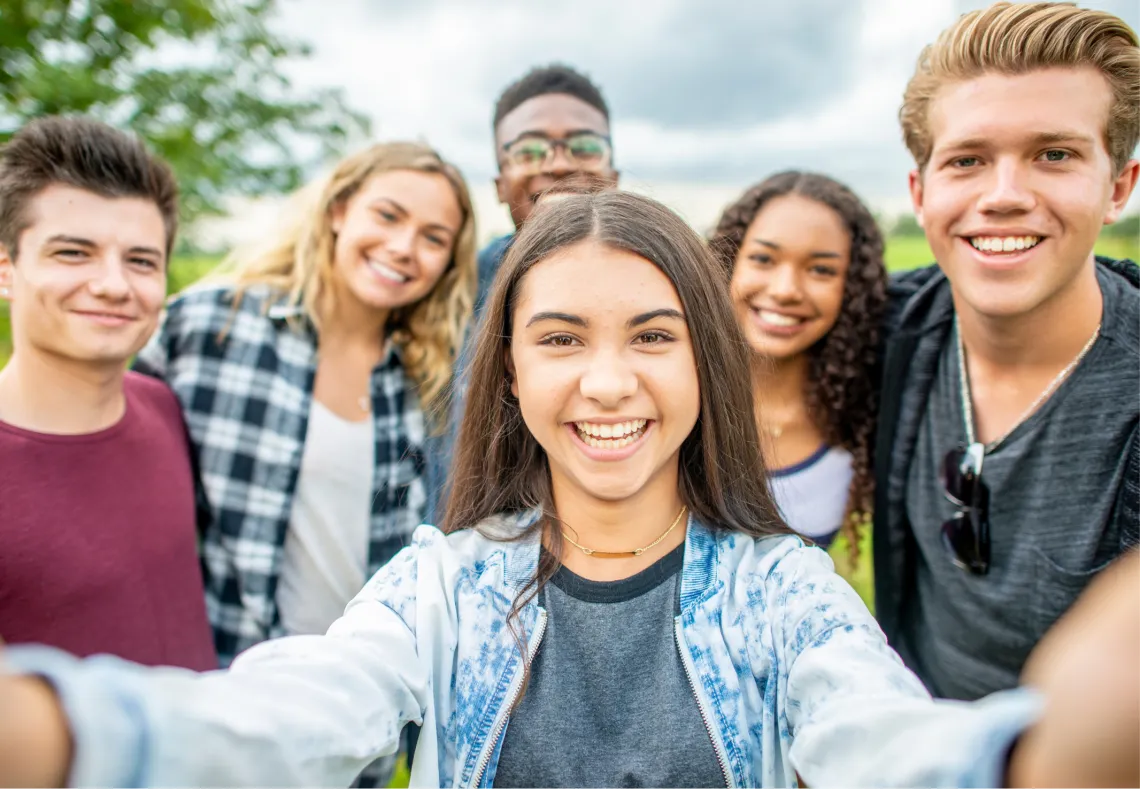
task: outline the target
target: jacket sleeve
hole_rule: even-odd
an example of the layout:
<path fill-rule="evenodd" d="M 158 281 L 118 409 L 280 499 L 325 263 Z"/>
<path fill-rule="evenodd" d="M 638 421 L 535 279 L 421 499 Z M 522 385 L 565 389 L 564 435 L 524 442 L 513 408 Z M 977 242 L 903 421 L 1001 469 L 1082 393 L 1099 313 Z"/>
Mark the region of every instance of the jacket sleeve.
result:
<path fill-rule="evenodd" d="M 414 602 L 384 597 L 416 586 L 406 580 L 414 546 L 377 574 L 325 636 L 295 636 L 262 643 L 239 656 L 230 670 L 198 674 L 185 670 L 144 668 L 109 656 L 79 660 L 43 647 L 11 647 L 6 661 L 19 672 L 41 675 L 55 687 L 71 726 L 74 746 L 69 785 L 136 786 L 172 785 L 195 786 L 348 786 L 373 759 L 396 752 L 404 723 L 422 721 L 429 685 L 425 664 L 417 656 L 415 635 L 399 611 L 414 610 Z M 386 571 L 405 574 L 393 584 L 382 577 Z"/>
<path fill-rule="evenodd" d="M 898 329 L 903 312 L 910 299 L 932 280 L 941 275 L 941 270 L 935 263 L 920 268 L 894 273 L 889 276 L 887 287 L 887 299 L 882 328 L 883 337 L 887 338 Z"/>
<path fill-rule="evenodd" d="M 1120 550 L 1128 550 L 1140 546 L 1140 426 L 1133 429 L 1132 437 L 1129 446 L 1124 476 L 1118 494 L 1117 512 L 1120 534 Z"/>
<path fill-rule="evenodd" d="M 1003 786 L 1007 753 L 1018 736 L 1039 714 L 1041 700 L 1027 689 L 999 693 L 975 703 L 932 700 L 919 679 L 902 664 L 853 590 L 834 572 L 823 552 L 800 548 L 780 561 L 794 566 L 775 573 L 781 602 L 777 638 L 782 639 L 783 661 L 787 668 L 786 711 L 792 737 L 791 762 L 807 785 L 944 786 Z"/>

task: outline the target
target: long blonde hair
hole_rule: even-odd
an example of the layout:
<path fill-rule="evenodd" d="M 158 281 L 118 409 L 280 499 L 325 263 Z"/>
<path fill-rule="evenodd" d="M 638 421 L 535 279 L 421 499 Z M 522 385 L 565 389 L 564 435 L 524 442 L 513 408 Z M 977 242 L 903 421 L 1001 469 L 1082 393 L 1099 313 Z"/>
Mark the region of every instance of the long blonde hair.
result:
<path fill-rule="evenodd" d="M 472 312 L 477 279 L 475 218 L 469 193 L 461 173 L 429 147 L 415 142 L 381 143 L 343 159 L 330 175 L 298 192 L 291 216 L 266 247 L 232 253 L 223 263 L 216 278 L 233 284 L 235 311 L 245 290 L 260 284 L 287 295 L 287 304 L 296 306 L 320 333 L 322 300 L 332 298 L 334 235 L 332 227 L 332 209 L 350 199 L 372 175 L 397 169 L 444 175 L 452 186 L 463 213 L 463 222 L 455 241 L 452 258 L 438 283 L 423 300 L 394 311 L 387 324 L 391 339 L 402 348 L 406 373 L 418 385 L 421 404 L 433 422 L 440 424 L 446 412 L 445 397 L 463 334 Z"/>

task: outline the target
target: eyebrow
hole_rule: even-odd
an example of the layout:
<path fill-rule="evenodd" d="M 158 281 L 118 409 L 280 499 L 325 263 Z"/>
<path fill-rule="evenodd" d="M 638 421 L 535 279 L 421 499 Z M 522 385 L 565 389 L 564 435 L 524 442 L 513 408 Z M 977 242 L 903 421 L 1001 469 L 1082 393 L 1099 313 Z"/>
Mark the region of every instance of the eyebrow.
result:
<path fill-rule="evenodd" d="M 589 327 L 589 321 L 581 316 L 555 311 L 546 311 L 537 313 L 528 320 L 527 327 L 542 321 L 557 321 L 585 328 Z M 684 315 L 680 311 L 670 308 L 661 308 L 633 316 L 627 323 L 627 328 L 633 328 L 659 318 L 667 318 L 685 321 Z"/>
<path fill-rule="evenodd" d="M 1069 131 L 1052 131 L 1033 134 L 1029 139 L 1030 144 L 1041 145 L 1063 143 L 1072 143 L 1095 144 L 1095 139 L 1085 134 Z M 944 152 L 951 152 L 966 149 L 981 149 L 989 147 L 994 143 L 991 139 L 983 137 L 970 137 L 947 144 L 940 149 Z"/>
<path fill-rule="evenodd" d="M 580 134 L 591 134 L 599 136 L 604 136 L 603 134 L 593 129 L 587 128 L 580 128 L 566 131 L 565 133 L 556 138 L 544 131 L 538 130 L 529 130 L 521 132 L 516 139 L 526 137 L 539 137 L 547 139 L 560 139 Z"/>
<path fill-rule="evenodd" d="M 61 243 L 92 248 L 96 246 L 95 242 L 86 238 L 70 236 L 61 234 L 57 234 L 48 238 L 45 243 Z"/>
<path fill-rule="evenodd" d="M 409 216 L 410 212 L 401 204 L 392 198 L 386 197 L 379 197 L 371 204 L 375 207 L 382 203 L 388 204 L 394 208 L 396 212 L 404 216 Z M 446 225 L 439 223 L 429 223 L 427 227 L 444 231 L 454 236 L 458 231 Z"/>
<path fill-rule="evenodd" d="M 841 258 L 840 253 L 831 251 L 817 250 L 809 253 L 809 258 L 814 259 L 837 259 Z M 781 246 L 773 242 L 759 238 L 753 238 L 754 242 L 777 251 L 781 250 Z"/>
<path fill-rule="evenodd" d="M 659 318 L 669 318 L 684 321 L 684 316 L 680 311 L 670 308 L 662 308 L 640 314 L 633 317 L 627 322 L 627 328 L 633 328 Z"/>
<path fill-rule="evenodd" d="M 584 318 L 572 314 L 554 311 L 544 311 L 537 313 L 530 318 L 526 324 L 526 328 L 543 321 L 554 321 L 566 323 L 584 328 L 588 327 L 588 321 Z"/>
<path fill-rule="evenodd" d="M 58 243 L 63 244 L 67 244 L 89 248 L 96 248 L 98 245 L 93 241 L 89 239 L 60 234 L 56 234 L 47 239 L 46 244 Z M 134 254 L 151 254 L 159 257 L 163 257 L 163 252 L 157 248 L 146 246 L 133 246 L 128 249 L 128 252 Z"/>
<path fill-rule="evenodd" d="M 502 143 L 500 147 L 505 149 L 517 142 L 530 138 L 536 138 L 551 141 L 556 139 L 560 140 L 564 140 L 577 135 L 587 134 L 603 138 L 609 140 L 609 135 L 595 129 L 585 128 L 579 128 L 566 131 L 565 133 L 557 137 L 540 130 L 527 130 L 523 131 L 513 138 Z"/>
<path fill-rule="evenodd" d="M 1041 144 L 1056 143 L 1071 143 L 1076 142 L 1088 144 L 1094 144 L 1095 140 L 1091 137 L 1087 135 L 1075 132 L 1045 132 L 1035 135 L 1034 141 Z"/>

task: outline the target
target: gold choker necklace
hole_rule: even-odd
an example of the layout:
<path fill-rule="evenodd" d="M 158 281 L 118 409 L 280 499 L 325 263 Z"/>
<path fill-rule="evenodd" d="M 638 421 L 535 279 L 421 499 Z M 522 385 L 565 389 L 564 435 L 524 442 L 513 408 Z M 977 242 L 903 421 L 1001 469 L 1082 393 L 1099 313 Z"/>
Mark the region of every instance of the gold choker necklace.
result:
<path fill-rule="evenodd" d="M 600 558 L 621 558 L 631 556 L 638 556 L 659 544 L 679 523 L 687 510 L 684 505 L 670 526 L 656 539 L 651 543 L 643 547 L 627 551 L 610 552 L 590 549 L 572 540 L 563 527 L 562 531 L 563 537 L 572 545 L 582 551 L 585 555 Z"/>

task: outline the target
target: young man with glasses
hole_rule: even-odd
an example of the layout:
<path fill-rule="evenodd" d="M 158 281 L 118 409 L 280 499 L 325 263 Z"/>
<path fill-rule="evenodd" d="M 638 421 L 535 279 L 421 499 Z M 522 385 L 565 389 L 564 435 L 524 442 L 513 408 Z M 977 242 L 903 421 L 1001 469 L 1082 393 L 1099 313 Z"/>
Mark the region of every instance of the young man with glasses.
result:
<path fill-rule="evenodd" d="M 918 168 L 910 176 L 913 204 L 939 265 L 902 277 L 894 284 L 876 462 L 875 555 L 877 615 L 892 645 L 937 696 L 971 699 L 1014 685 L 1032 648 L 1096 574 L 1137 541 L 1140 396 L 1140 269 L 1132 262 L 1093 257 L 1099 229 L 1119 218 L 1136 184 L 1140 165 L 1132 156 L 1140 136 L 1140 51 L 1134 31 L 1111 14 L 1052 3 L 1000 4 L 964 16 L 924 51 L 906 91 L 899 119 Z"/>
<path fill-rule="evenodd" d="M 499 171 L 495 184 L 500 202 L 507 206 L 517 230 L 531 213 L 541 194 L 563 179 L 586 175 L 616 187 L 619 175 L 613 166 L 608 107 L 598 87 L 583 75 L 565 65 L 551 65 L 533 69 L 505 89 L 496 103 L 493 121 L 494 140 Z M 499 264 L 513 237 L 513 232 L 490 243 L 479 256 L 479 288 L 474 312 L 478 316 Z"/>

